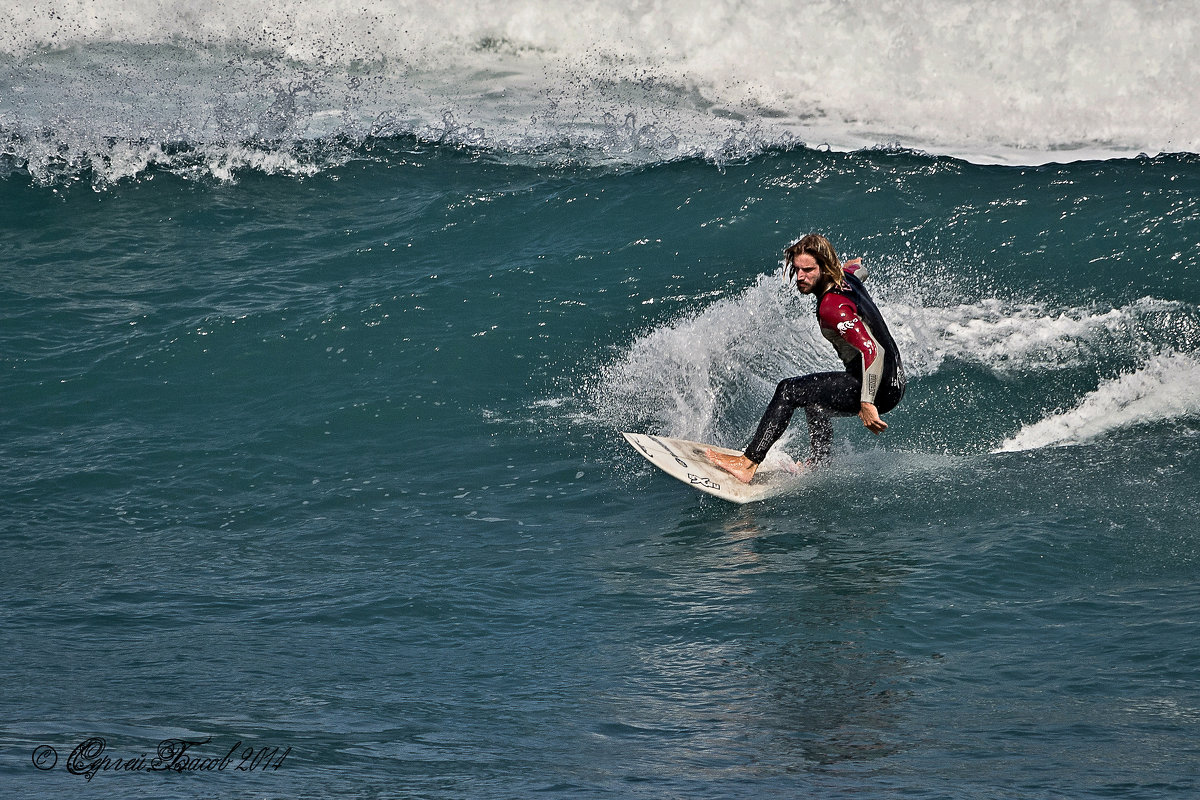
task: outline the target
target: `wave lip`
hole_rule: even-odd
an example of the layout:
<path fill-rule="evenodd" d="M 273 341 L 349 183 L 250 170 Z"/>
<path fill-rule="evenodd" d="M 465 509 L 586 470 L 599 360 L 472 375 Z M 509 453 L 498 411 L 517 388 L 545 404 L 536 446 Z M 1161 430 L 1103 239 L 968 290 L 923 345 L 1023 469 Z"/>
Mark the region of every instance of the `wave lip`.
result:
<path fill-rule="evenodd" d="M 284 7 L 262 0 L 185 9 L 171 3 L 57 2 L 35 6 L 0 1 L 9 24 L 0 34 L 0 84 L 13 88 L 0 98 L 0 127 L 26 138 L 48 132 L 67 150 L 85 152 L 98 138 L 196 145 L 397 135 L 523 154 L 562 153 L 581 161 L 645 162 L 686 157 L 735 158 L 801 142 L 841 150 L 895 146 L 981 161 L 1025 164 L 1167 152 L 1200 152 L 1200 106 L 1190 101 L 1200 77 L 1195 37 L 1167 10 L 1102 0 L 1046 8 L 1033 0 L 969 9 L 949 0 L 924 0 L 881 9 L 867 0 L 836 3 L 716 0 L 699 10 L 679 0 L 630 9 L 626 2 L 600 0 L 570 11 L 546 0 L 449 0 L 434 10 L 423 4 L 313 0 Z M 799 18 L 816 14 L 821 18 L 820 34 L 803 37 L 788 34 Z"/>
<path fill-rule="evenodd" d="M 994 452 L 1014 452 L 1056 446 L 1083 444 L 1099 438 L 1115 430 L 1185 417 L 1200 415 L 1200 397 L 1194 389 L 1200 385 L 1200 362 L 1190 355 L 1171 353 L 1153 358 L 1142 368 L 1105 383 L 1089 394 L 1074 408 L 1054 415 L 1026 427 L 1000 445 Z"/>

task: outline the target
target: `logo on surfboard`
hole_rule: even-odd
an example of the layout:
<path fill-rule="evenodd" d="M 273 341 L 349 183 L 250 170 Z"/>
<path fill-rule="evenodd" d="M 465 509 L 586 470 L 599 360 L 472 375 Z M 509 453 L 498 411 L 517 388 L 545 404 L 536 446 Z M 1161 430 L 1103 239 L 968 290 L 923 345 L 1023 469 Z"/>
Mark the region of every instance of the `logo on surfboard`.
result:
<path fill-rule="evenodd" d="M 698 485 L 717 490 L 721 490 L 721 485 L 717 483 L 705 476 L 700 476 L 689 472 L 688 477 L 692 485 Z"/>

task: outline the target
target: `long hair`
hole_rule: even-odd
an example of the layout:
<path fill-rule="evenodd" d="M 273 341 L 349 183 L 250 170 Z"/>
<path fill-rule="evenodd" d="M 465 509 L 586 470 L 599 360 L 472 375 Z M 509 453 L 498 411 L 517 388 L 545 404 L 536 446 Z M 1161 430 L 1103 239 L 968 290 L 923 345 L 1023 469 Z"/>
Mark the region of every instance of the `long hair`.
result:
<path fill-rule="evenodd" d="M 816 261 L 822 274 L 829 285 L 841 285 L 844 281 L 844 272 L 843 267 L 832 245 L 826 237 L 815 233 L 809 234 L 794 242 L 784 251 L 785 275 L 790 282 L 794 273 L 793 262 L 796 255 L 806 253 L 812 256 Z"/>

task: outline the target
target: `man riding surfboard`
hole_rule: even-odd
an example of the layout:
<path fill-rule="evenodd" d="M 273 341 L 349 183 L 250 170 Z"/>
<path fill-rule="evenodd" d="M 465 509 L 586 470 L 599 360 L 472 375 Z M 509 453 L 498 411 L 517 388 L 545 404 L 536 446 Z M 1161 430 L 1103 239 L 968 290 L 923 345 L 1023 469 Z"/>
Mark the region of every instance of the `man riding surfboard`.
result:
<path fill-rule="evenodd" d="M 879 310 L 861 282 L 866 274 L 858 258 L 842 264 L 829 240 L 820 234 L 810 234 L 789 245 L 784 254 L 784 278 L 801 292 L 818 297 L 816 313 L 820 329 L 845 365 L 845 371 L 818 373 L 781 380 L 749 446 L 741 456 L 723 454 L 709 448 L 704 454 L 714 464 L 748 484 L 772 445 L 780 438 L 797 408 L 804 408 L 810 432 L 811 465 L 827 462 L 832 452 L 832 417 L 858 415 L 867 429 L 878 435 L 889 427 L 880 417 L 898 405 L 905 391 L 905 377 L 899 352 Z"/>

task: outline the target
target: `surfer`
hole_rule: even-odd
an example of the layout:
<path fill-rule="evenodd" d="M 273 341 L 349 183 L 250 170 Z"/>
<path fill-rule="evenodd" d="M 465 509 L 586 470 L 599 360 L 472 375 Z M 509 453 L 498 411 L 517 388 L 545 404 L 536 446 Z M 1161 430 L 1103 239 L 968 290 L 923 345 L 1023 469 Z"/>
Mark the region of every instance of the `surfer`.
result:
<path fill-rule="evenodd" d="M 721 454 L 709 448 L 704 454 L 711 462 L 744 482 L 750 481 L 772 445 L 782 436 L 796 408 L 804 408 L 809 428 L 811 454 L 807 464 L 816 465 L 830 460 L 832 449 L 832 416 L 858 416 L 867 429 L 878 435 L 889 427 L 880 417 L 896 406 L 905 392 L 905 378 L 899 352 L 879 311 L 863 285 L 866 272 L 857 258 L 842 264 L 829 241 L 820 234 L 809 234 L 790 245 L 784 252 L 784 279 L 803 293 L 817 295 L 817 320 L 822 334 L 829 340 L 846 367 L 845 371 L 818 373 L 786 379 L 780 382 L 749 446 L 741 456 Z"/>

